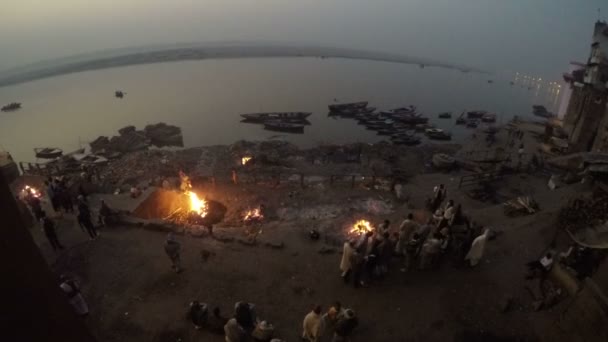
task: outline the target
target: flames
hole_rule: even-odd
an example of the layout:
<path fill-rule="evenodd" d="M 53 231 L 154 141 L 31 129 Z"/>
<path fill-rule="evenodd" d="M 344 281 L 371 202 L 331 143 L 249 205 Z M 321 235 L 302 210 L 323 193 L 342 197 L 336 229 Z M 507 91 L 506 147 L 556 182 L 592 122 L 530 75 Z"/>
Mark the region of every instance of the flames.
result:
<path fill-rule="evenodd" d="M 349 232 L 349 233 L 358 235 L 362 235 L 374 231 L 374 228 L 369 221 L 365 220 L 359 220 L 354 224 Z"/>
<path fill-rule="evenodd" d="M 245 165 L 252 160 L 252 157 L 248 156 L 244 156 L 246 157 L 242 157 L 241 163 L 243 164 L 241 165 Z"/>
<path fill-rule="evenodd" d="M 247 211 L 244 218 L 244 221 L 250 221 L 259 220 L 263 219 L 263 215 L 260 208 L 255 208 L 255 209 Z"/>
<path fill-rule="evenodd" d="M 27 185 L 22 189 L 22 193 L 24 197 L 30 196 L 30 195 L 36 198 L 41 198 L 42 196 L 41 192 L 35 188 L 28 185 Z"/>
<path fill-rule="evenodd" d="M 191 191 L 187 191 L 185 195 L 188 195 L 190 203 L 190 210 L 197 213 L 199 216 L 203 218 L 207 216 L 208 212 L 208 204 L 206 200 L 204 199 L 200 199 L 197 194 Z"/>
<path fill-rule="evenodd" d="M 197 194 L 191 190 L 192 186 L 190 179 L 184 172 L 180 171 L 179 173 L 180 179 L 180 189 L 188 196 L 189 202 L 189 210 L 198 214 L 202 218 L 206 217 L 209 211 L 207 200 L 199 198 Z"/>

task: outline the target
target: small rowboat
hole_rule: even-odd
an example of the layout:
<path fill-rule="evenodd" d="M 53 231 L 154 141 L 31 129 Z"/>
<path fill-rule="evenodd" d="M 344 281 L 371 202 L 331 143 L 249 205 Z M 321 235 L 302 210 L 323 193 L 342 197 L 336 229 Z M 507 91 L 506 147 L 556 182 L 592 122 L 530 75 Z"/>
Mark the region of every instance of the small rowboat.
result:
<path fill-rule="evenodd" d="M 62 149 L 56 148 L 52 148 L 46 147 L 48 148 L 34 148 L 34 150 L 36 158 L 45 159 L 54 159 L 60 157 L 63 153 Z"/>
<path fill-rule="evenodd" d="M 303 133 L 305 125 L 299 124 L 289 123 L 278 121 L 269 121 L 264 123 L 264 129 L 273 131 L 277 131 L 291 133 Z"/>

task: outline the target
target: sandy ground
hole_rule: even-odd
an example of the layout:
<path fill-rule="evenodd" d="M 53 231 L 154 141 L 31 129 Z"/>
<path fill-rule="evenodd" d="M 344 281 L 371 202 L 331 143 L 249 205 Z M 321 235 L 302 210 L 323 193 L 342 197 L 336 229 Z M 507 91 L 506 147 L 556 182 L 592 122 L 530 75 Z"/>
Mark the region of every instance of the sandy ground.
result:
<path fill-rule="evenodd" d="M 79 229 L 73 216 L 58 217 L 58 237 L 68 249 L 55 254 L 38 227 L 32 227 L 32 233 L 52 268 L 59 273 L 71 273 L 80 280 L 92 313 L 85 321 L 100 341 L 224 341 L 223 337 L 194 329 L 185 316 L 189 301 L 196 300 L 220 307 L 224 315 L 230 315 L 235 302 L 245 300 L 256 304 L 259 317 L 276 325 L 277 336 L 290 341 L 298 341 L 303 317 L 314 304 L 321 304 L 325 309 L 335 301 L 354 309 L 361 320 L 353 341 L 502 341 L 537 340 L 568 341 L 553 324 L 560 307 L 534 313 L 532 309 L 532 297 L 526 286 L 534 290 L 536 285 L 524 279 L 525 263 L 541 256 L 557 236 L 553 224 L 558 209 L 575 193 L 588 190 L 581 184 L 550 191 L 546 186 L 547 176 L 511 175 L 499 183 L 499 195 L 509 198 L 522 194 L 532 195 L 540 204 L 542 210 L 534 215 L 508 219 L 503 213 L 502 204 L 483 203 L 471 200 L 457 184 L 463 172 L 421 174 L 404 184 L 408 201 L 399 201 L 389 192 L 351 188 L 343 184 L 331 187 L 299 189 L 296 198 L 289 198 L 290 187 L 244 186 L 219 186 L 209 195 L 231 207 L 243 202 L 267 204 L 269 214 L 257 246 L 181 235 L 183 272 L 175 275 L 163 250 L 165 234 L 132 226 L 102 227 L 102 236 L 93 242 Z M 451 260 L 444 260 L 439 270 L 399 273 L 399 259 L 395 259 L 388 277 L 368 288 L 355 289 L 343 283 L 339 275 L 340 247 L 335 237 L 343 235 L 346 223 L 361 215 L 377 223 L 386 218 L 392 219 L 394 230 L 406 214 L 417 208 L 422 208 L 434 185 L 445 182 L 448 190 L 448 197 L 463 205 L 464 212 L 476 221 L 500 233 L 488 243 L 484 260 L 476 269 L 456 267 Z M 354 203 L 369 199 L 386 199 L 392 210 L 383 214 L 364 213 L 353 210 Z M 331 205 L 344 209 L 332 217 L 290 219 L 280 215 L 281 208 L 297 213 L 314 212 Z M 312 228 L 318 228 L 326 238 L 312 242 L 306 233 Z M 218 231 L 237 237 L 243 235 L 244 227 L 229 227 Z M 284 242 L 283 249 L 269 248 L 264 242 Z M 510 309 L 502 313 L 502 305 L 507 299 L 511 302 Z M 335 253 L 318 253 L 322 247 L 333 248 Z M 97 205 L 99 196 L 90 199 L 94 209 Z M 210 255 L 205 261 L 202 254 Z"/>

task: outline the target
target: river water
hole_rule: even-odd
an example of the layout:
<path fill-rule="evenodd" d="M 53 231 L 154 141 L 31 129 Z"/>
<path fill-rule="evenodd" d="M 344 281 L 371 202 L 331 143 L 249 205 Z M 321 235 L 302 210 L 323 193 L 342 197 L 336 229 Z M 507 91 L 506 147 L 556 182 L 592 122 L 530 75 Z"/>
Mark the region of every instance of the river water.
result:
<path fill-rule="evenodd" d="M 373 106 L 383 109 L 414 104 L 437 125 L 452 132 L 456 143 L 472 132 L 453 125 L 454 120 L 438 120 L 438 112 L 482 109 L 498 113 L 499 121 L 506 122 L 514 115 L 530 116 L 531 104 L 542 104 L 553 111 L 557 110 L 559 97 L 555 87 L 535 86 L 530 89 L 512 76 L 487 75 L 408 65 L 343 59 L 297 58 L 256 58 L 252 59 L 227 59 L 147 64 L 69 74 L 0 88 L 0 105 L 15 101 L 22 102 L 23 108 L 18 111 L 0 114 L 0 148 L 7 150 L 19 161 L 35 161 L 33 147 L 57 147 L 70 151 L 85 145 L 100 135 L 113 135 L 121 127 L 132 124 L 140 128 L 147 124 L 164 122 L 182 127 L 186 146 L 229 144 L 239 140 L 285 139 L 301 146 L 309 146 L 321 143 L 374 142 L 386 139 L 351 120 L 327 117 L 327 106 L 336 100 L 344 102 L 366 100 Z M 297 135 L 265 131 L 261 126 L 241 123 L 239 114 L 260 111 L 313 111 L 304 134 Z M 124 99 L 115 99 L 114 92 L 119 88 L 127 93 Z"/>

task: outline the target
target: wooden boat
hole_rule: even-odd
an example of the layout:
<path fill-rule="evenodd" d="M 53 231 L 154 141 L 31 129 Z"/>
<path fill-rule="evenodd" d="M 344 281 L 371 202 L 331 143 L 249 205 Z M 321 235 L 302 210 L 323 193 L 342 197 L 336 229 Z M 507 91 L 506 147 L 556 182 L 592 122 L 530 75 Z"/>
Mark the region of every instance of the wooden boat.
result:
<path fill-rule="evenodd" d="M 477 128 L 478 126 L 478 121 L 476 120 L 468 120 L 466 124 L 466 127 L 469 128 Z"/>
<path fill-rule="evenodd" d="M 115 97 L 117 98 L 121 98 L 122 100 L 123 96 L 124 98 L 125 92 L 118 90 L 116 91 L 115 92 Z"/>
<path fill-rule="evenodd" d="M 432 129 L 436 127 L 435 126 L 431 124 L 418 124 L 414 126 L 414 130 L 417 132 L 424 132 L 428 129 Z"/>
<path fill-rule="evenodd" d="M 467 112 L 467 117 L 470 119 L 481 119 L 486 113 L 487 115 L 487 111 L 483 111 L 480 110 L 476 111 L 471 111 Z"/>
<path fill-rule="evenodd" d="M 450 112 L 443 112 L 438 114 L 438 118 L 443 119 L 448 119 L 452 117 L 452 113 Z"/>
<path fill-rule="evenodd" d="M 284 132 L 291 133 L 303 133 L 305 125 L 300 124 L 288 123 L 280 121 L 269 121 L 264 123 L 264 129 L 274 131 Z"/>
<path fill-rule="evenodd" d="M 47 147 L 45 148 L 34 148 L 34 150 L 36 158 L 45 159 L 54 159 L 60 157 L 63 153 L 62 149 L 56 148 L 51 148 Z"/>
<path fill-rule="evenodd" d="M 425 130 L 425 134 L 429 139 L 438 140 L 451 140 L 451 134 L 443 131 L 442 129 L 434 128 L 430 128 Z"/>
<path fill-rule="evenodd" d="M 2 107 L 1 108 L 0 110 L 4 112 L 14 111 L 20 109 L 21 107 L 21 103 L 16 102 L 12 102 Z"/>
<path fill-rule="evenodd" d="M 452 157 L 448 155 L 442 153 L 438 153 L 433 155 L 432 159 L 432 163 L 436 168 L 443 169 L 447 169 L 451 168 L 454 164 L 456 160 Z"/>
<path fill-rule="evenodd" d="M 428 122 L 429 119 L 420 115 L 417 115 L 414 114 L 410 115 L 404 115 L 394 116 L 393 119 L 402 123 L 412 125 L 420 124 L 424 124 Z"/>
<path fill-rule="evenodd" d="M 368 107 L 359 109 L 357 108 L 349 109 L 337 112 L 330 112 L 334 115 L 336 115 L 344 117 L 355 117 L 361 115 L 367 115 L 373 113 L 376 109 L 376 107 Z"/>
<path fill-rule="evenodd" d="M 547 110 L 546 107 L 545 107 L 541 105 L 533 105 L 533 114 L 540 117 L 547 118 L 551 118 L 555 117 L 555 115 Z"/>
<path fill-rule="evenodd" d="M 411 146 L 420 144 L 421 140 L 419 137 L 411 135 L 402 135 L 404 136 L 400 136 L 391 139 L 392 143 L 398 145 L 404 145 Z"/>
<path fill-rule="evenodd" d="M 258 122 L 263 123 L 267 121 L 288 120 L 294 121 L 299 120 L 304 120 L 313 113 L 307 112 L 267 112 L 265 113 L 255 113 L 241 114 L 241 116 L 249 122 Z"/>
<path fill-rule="evenodd" d="M 354 109 L 362 109 L 366 107 L 367 107 L 368 103 L 367 101 L 362 101 L 358 102 L 346 103 L 340 104 L 336 104 L 328 105 L 329 110 L 333 112 L 339 112 Z"/>
<path fill-rule="evenodd" d="M 407 107 L 401 107 L 383 111 L 380 112 L 380 114 L 388 116 L 390 116 L 402 114 L 412 114 L 416 113 L 416 106 L 411 105 Z"/>
<path fill-rule="evenodd" d="M 496 122 L 496 114 L 492 113 L 488 113 L 483 116 L 482 115 L 481 121 L 487 123 L 492 123 Z"/>

